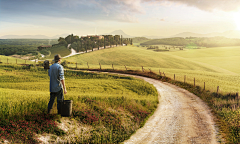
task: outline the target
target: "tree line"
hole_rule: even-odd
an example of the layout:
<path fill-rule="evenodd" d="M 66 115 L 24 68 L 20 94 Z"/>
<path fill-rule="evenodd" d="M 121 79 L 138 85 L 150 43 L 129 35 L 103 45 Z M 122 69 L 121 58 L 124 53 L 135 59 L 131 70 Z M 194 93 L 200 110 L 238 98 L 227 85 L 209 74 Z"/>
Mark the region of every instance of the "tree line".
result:
<path fill-rule="evenodd" d="M 66 37 L 65 38 L 61 37 L 58 40 L 58 44 L 56 45 L 63 45 L 67 47 L 70 43 L 71 45 L 70 47 L 74 49 L 78 52 L 82 51 L 93 50 L 93 48 L 98 48 L 102 47 L 106 48 L 107 46 L 111 47 L 125 44 L 128 45 L 128 44 L 132 44 L 132 39 L 128 38 L 122 38 L 122 36 L 118 35 L 113 36 L 113 35 L 92 36 L 86 36 L 78 37 L 80 36 L 75 36 L 72 34 L 73 35 L 69 35 Z"/>
<path fill-rule="evenodd" d="M 39 51 L 38 53 L 37 48 L 40 45 L 51 45 L 56 44 L 58 43 L 57 39 L 50 40 L 48 39 L 0 39 L 0 55 L 4 55 L 7 56 L 16 54 L 19 55 L 24 55 L 32 53 L 30 54 L 35 55 L 39 55 Z"/>

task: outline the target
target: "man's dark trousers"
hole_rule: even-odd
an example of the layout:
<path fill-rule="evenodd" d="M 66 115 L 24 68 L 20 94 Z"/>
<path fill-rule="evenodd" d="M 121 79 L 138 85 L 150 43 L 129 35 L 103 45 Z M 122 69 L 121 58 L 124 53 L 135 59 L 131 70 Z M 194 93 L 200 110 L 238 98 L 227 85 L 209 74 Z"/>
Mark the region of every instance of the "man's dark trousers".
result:
<path fill-rule="evenodd" d="M 53 106 L 53 102 L 54 103 L 56 96 L 57 98 L 57 104 L 58 114 L 61 114 L 61 103 L 63 102 L 64 98 L 63 93 L 63 89 L 59 90 L 61 91 L 55 92 L 50 92 L 50 100 L 48 104 L 48 112 L 49 114 Z"/>

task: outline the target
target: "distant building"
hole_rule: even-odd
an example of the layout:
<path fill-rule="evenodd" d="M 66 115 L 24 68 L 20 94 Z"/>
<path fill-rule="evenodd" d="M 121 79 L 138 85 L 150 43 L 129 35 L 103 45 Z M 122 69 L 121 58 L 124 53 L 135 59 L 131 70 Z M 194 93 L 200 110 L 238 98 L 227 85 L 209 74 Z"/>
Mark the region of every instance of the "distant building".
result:
<path fill-rule="evenodd" d="M 39 51 L 43 49 L 51 48 L 53 46 L 50 45 L 46 45 L 48 46 L 40 46 L 36 49 Z"/>
<path fill-rule="evenodd" d="M 105 37 L 101 35 L 88 35 L 86 36 L 81 36 L 81 38 L 88 37 L 88 38 L 93 37 L 97 37 L 99 39 L 103 39 Z"/>

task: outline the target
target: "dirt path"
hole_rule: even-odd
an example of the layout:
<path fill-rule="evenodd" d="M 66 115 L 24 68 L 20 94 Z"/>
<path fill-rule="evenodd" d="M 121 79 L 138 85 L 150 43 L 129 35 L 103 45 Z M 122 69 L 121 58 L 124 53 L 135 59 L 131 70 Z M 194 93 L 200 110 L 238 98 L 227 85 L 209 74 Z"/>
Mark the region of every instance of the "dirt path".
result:
<path fill-rule="evenodd" d="M 138 76 L 134 76 L 134 77 L 143 79 L 156 87 L 159 94 L 159 104 L 155 112 L 148 120 L 143 127 L 130 137 L 130 139 L 125 141 L 124 143 L 128 144 L 132 143 L 136 144 L 157 143 L 162 143 L 166 144 L 173 143 L 186 144 L 184 143 L 205 144 L 213 144 L 218 143 L 218 133 L 214 124 L 213 117 L 210 112 L 211 111 L 205 103 L 199 98 L 193 94 L 183 89 L 168 83 L 148 78 Z"/>

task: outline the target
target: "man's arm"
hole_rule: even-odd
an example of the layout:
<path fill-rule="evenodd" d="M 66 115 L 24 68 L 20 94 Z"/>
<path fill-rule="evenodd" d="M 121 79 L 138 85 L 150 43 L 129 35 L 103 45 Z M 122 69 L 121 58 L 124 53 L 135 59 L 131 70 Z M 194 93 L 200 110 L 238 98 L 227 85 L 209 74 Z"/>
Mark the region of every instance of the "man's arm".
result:
<path fill-rule="evenodd" d="M 64 79 L 62 80 L 61 81 L 64 91 L 64 94 L 67 94 L 67 89 L 66 91 L 65 83 Z"/>
<path fill-rule="evenodd" d="M 59 77 L 64 90 L 64 94 L 67 94 L 67 91 L 65 86 L 64 75 L 64 71 L 62 66 L 60 66 L 59 71 Z"/>

